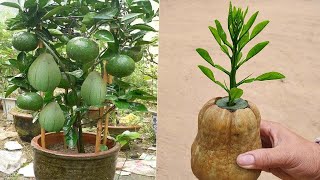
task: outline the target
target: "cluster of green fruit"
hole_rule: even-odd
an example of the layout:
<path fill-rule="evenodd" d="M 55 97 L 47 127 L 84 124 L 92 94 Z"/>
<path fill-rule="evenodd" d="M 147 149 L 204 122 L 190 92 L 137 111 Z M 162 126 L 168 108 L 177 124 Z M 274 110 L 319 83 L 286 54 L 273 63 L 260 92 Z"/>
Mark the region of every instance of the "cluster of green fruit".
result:
<path fill-rule="evenodd" d="M 43 92 L 53 91 L 57 87 L 68 89 L 75 84 L 76 80 L 74 76 L 61 72 L 58 65 L 51 54 L 47 53 L 42 53 L 34 61 L 29 68 L 27 76 L 29 82 L 32 87 L 37 90 Z M 135 61 L 140 61 L 143 55 L 141 49 L 135 47 L 133 48 L 128 48 L 123 50 L 121 54 L 114 56 L 109 60 L 108 59 L 106 67 L 107 73 L 120 78 L 131 75 L 135 69 Z M 69 58 L 83 64 L 91 63 L 93 64 L 99 55 L 99 47 L 97 43 L 90 39 L 82 37 L 76 37 L 67 42 L 66 51 Z M 98 72 L 92 70 L 88 75 L 82 85 L 80 94 L 84 101 L 89 106 L 99 106 L 104 102 L 107 91 L 105 83 Z M 40 125 L 47 131 L 52 132 L 61 130 L 65 122 L 65 115 L 57 102 L 51 102 L 42 109 L 39 116 Z M 38 47 L 39 41 L 35 34 L 28 32 L 19 32 L 14 35 L 12 42 L 14 48 L 20 51 L 30 51 L 34 50 Z M 38 93 L 30 92 L 19 96 L 17 99 L 17 106 L 22 109 L 36 111 L 40 110 L 43 106 L 43 99 Z M 79 95 L 75 92 L 72 91 L 67 94 L 67 102 L 72 106 L 77 105 Z"/>

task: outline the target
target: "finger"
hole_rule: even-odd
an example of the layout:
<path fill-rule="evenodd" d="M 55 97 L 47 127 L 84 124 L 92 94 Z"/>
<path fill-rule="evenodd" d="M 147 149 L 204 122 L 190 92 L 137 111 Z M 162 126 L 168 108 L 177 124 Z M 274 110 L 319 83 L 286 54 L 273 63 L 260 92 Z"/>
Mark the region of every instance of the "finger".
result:
<path fill-rule="evenodd" d="M 270 169 L 269 173 L 270 172 L 274 175 L 278 177 L 283 180 L 293 180 L 294 178 L 285 172 L 280 168 L 276 168 L 274 169 Z"/>
<path fill-rule="evenodd" d="M 237 158 L 237 164 L 241 167 L 248 169 L 266 169 L 282 167 L 286 165 L 288 161 L 289 157 L 288 153 L 286 153 L 279 148 L 277 147 L 275 148 L 259 149 L 242 154 L 240 154 Z"/>

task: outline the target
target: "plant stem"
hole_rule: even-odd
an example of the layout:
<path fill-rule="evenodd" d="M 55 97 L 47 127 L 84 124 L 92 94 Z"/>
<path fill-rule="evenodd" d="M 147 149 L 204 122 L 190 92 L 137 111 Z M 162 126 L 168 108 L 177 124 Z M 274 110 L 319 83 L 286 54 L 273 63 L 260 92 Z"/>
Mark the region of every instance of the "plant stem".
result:
<path fill-rule="evenodd" d="M 232 51 L 233 53 L 231 59 L 231 70 L 229 78 L 230 76 L 230 90 L 237 87 L 236 79 L 237 63 L 236 65 L 238 51 L 237 50 L 237 45 L 238 47 L 237 40 L 232 39 L 233 43 L 233 47 Z M 229 106 L 233 106 L 234 105 L 234 101 L 231 99 L 231 95 L 229 92 L 229 100 L 228 104 Z"/>
<path fill-rule="evenodd" d="M 77 144 L 78 142 L 78 152 L 81 153 L 85 153 L 84 146 L 82 138 L 82 127 L 81 123 L 80 112 L 77 112 L 77 118 L 78 134 L 79 138 Z"/>

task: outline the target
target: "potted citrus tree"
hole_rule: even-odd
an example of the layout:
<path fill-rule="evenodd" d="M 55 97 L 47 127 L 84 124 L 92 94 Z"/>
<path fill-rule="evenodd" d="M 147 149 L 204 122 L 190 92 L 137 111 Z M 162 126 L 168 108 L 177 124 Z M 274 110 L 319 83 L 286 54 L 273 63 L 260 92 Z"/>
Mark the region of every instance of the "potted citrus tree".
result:
<path fill-rule="evenodd" d="M 228 70 L 214 62 L 208 52 L 202 48 L 198 48 L 197 51 L 202 58 L 208 62 L 211 66 L 224 73 L 229 77 L 229 87 L 227 84 L 217 80 L 214 76 L 213 71 L 205 66 L 199 65 L 200 70 L 213 82 L 225 90 L 229 94 L 225 97 L 217 97 L 210 100 L 203 106 L 198 115 L 198 132 L 191 149 L 191 162 L 192 170 L 196 177 L 200 179 L 244 179 L 249 180 L 258 178 L 260 174 L 260 170 L 246 170 L 239 167 L 236 163 L 236 159 L 239 154 L 255 149 L 261 148 L 260 129 L 260 124 L 261 118 L 258 108 L 253 103 L 241 98 L 243 94 L 243 90 L 239 88 L 242 84 L 249 83 L 256 81 L 262 81 L 280 79 L 286 77 L 279 72 L 268 72 L 256 77 L 249 76 L 239 81 L 236 78 L 237 71 L 242 67 L 242 65 L 250 60 L 269 44 L 268 40 L 253 46 L 245 56 L 242 49 L 265 28 L 269 21 L 263 21 L 254 26 L 253 25 L 259 12 L 254 13 L 245 23 L 245 18 L 248 12 L 248 8 L 245 10 L 235 7 L 230 3 L 228 18 L 228 28 L 230 39 L 229 39 L 220 22 L 215 19 L 215 27 L 208 26 L 211 32 L 223 52 L 229 57 L 232 69 Z"/>
<path fill-rule="evenodd" d="M 37 179 L 113 179 L 115 172 L 115 164 L 120 147 L 128 140 L 136 138 L 137 134 L 130 136 L 127 132 L 115 139 L 108 136 L 108 114 L 117 109 L 123 108 L 146 111 L 146 106 L 134 100 L 138 98 L 142 99 L 146 95 L 140 94 L 133 97 L 126 93 L 121 97 L 114 94 L 113 85 L 121 86 L 126 84 L 121 78 L 130 75 L 135 69 L 135 61 L 128 52 L 139 51 L 150 43 L 142 38 L 148 31 L 156 31 L 147 24 L 158 14 L 152 10 L 151 1 L 126 1 L 112 0 L 103 2 L 98 0 L 82 1 L 73 0 L 69 1 L 27 0 L 22 4 L 11 2 L 4 2 L 0 4 L 18 9 L 18 14 L 7 21 L 8 30 L 23 30 L 23 33 L 31 33 L 39 40 L 34 51 L 29 52 L 36 58 L 31 61 L 27 71 L 21 74 L 21 80 L 25 81 L 43 97 L 43 106 L 34 119 L 40 123 L 41 129 L 41 135 L 34 137 L 31 143 L 34 149 L 34 171 Z M 84 118 L 87 114 L 90 107 L 98 107 L 100 117 L 97 121 L 97 134 L 83 132 L 82 126 Z M 19 36 L 18 40 L 22 43 L 29 40 Z M 142 19 L 142 23 L 134 23 L 135 19 Z M 103 120 L 105 120 L 104 134 L 102 128 Z M 20 63 L 27 63 L 23 59 Z M 117 77 L 112 81 L 112 76 Z"/>

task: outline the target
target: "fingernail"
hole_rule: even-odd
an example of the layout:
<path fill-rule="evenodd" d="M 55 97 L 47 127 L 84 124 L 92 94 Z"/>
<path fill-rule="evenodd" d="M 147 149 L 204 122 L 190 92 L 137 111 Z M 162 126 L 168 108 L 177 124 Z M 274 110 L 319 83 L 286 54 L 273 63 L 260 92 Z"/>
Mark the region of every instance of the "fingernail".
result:
<path fill-rule="evenodd" d="M 238 156 L 237 161 L 238 165 L 241 166 L 246 166 L 253 165 L 255 161 L 254 156 L 250 154 L 246 154 Z"/>

